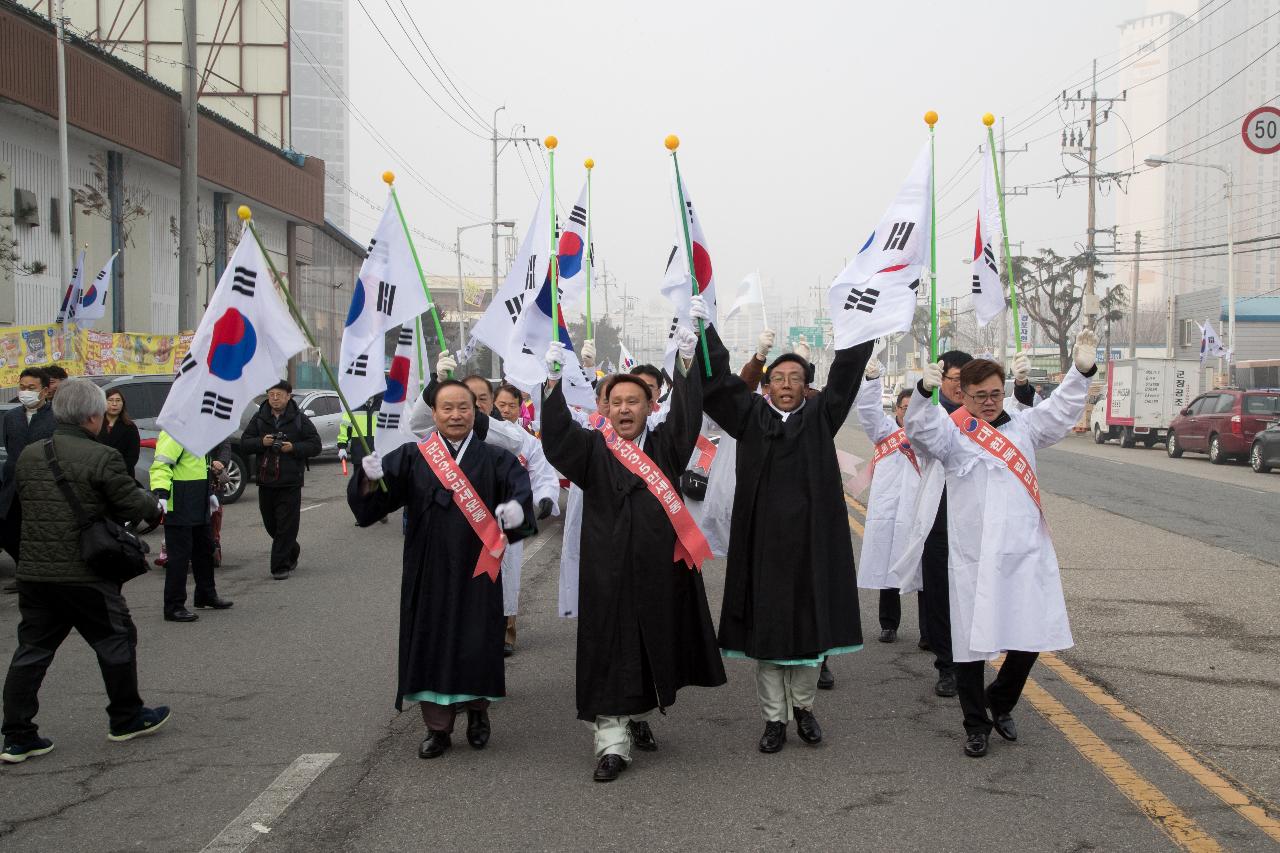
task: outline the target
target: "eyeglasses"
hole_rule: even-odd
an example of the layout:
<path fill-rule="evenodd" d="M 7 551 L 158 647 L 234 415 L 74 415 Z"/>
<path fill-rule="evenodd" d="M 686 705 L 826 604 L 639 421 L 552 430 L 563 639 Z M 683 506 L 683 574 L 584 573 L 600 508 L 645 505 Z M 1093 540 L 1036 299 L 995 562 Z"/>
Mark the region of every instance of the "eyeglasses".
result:
<path fill-rule="evenodd" d="M 953 382 L 960 382 L 960 376 L 959 371 L 953 375 L 949 374 L 943 376 L 944 381 Z"/>
<path fill-rule="evenodd" d="M 977 394 L 970 394 L 965 391 L 965 396 L 981 404 L 995 401 L 1003 398 L 1002 392 L 998 391 L 992 391 L 990 392 L 981 392 Z"/>

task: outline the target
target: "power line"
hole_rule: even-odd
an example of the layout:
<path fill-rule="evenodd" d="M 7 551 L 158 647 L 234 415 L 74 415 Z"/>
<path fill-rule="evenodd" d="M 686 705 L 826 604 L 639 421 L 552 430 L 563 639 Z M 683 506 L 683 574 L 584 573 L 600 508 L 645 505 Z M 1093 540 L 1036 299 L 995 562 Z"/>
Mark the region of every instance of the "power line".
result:
<path fill-rule="evenodd" d="M 425 67 L 451 100 L 463 111 L 464 117 L 477 123 L 483 130 L 488 131 L 489 126 L 475 111 L 458 100 L 441 79 L 431 64 L 427 60 L 392 7 L 390 0 L 384 0 L 390 14 Z"/>
<path fill-rule="evenodd" d="M 483 126 L 488 130 L 488 125 L 483 120 L 483 116 L 474 107 L 462 92 L 450 76 L 444 65 L 435 54 L 430 45 L 423 35 L 404 0 L 401 0 L 401 5 L 404 9 L 406 16 L 421 39 L 428 52 L 432 57 L 450 85 L 466 105 L 469 110 L 480 119 Z"/>

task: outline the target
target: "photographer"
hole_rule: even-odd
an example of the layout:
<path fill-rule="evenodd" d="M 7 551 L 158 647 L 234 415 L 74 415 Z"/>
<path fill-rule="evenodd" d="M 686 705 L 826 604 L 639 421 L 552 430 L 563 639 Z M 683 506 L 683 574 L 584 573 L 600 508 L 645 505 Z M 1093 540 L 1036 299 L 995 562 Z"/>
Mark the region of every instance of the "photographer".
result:
<path fill-rule="evenodd" d="M 291 384 L 283 380 L 267 391 L 267 398 L 241 435 L 241 448 L 246 455 L 259 454 L 258 479 L 259 506 L 265 529 L 273 540 L 270 565 L 271 576 L 278 580 L 286 579 L 297 568 L 300 550 L 297 540 L 300 519 L 301 497 L 306 460 L 321 453 L 321 441 L 315 427 L 293 400 Z"/>

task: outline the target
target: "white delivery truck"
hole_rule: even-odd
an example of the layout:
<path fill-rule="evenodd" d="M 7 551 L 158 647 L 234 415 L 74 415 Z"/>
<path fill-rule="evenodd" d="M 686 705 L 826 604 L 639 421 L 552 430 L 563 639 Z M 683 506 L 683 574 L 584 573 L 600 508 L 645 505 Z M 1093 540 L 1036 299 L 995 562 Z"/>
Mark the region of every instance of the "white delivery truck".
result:
<path fill-rule="evenodd" d="M 1111 439 L 1118 439 L 1122 447 L 1132 447 L 1140 440 L 1147 448 L 1166 439 L 1170 423 L 1200 392 L 1202 372 L 1198 361 L 1157 358 L 1138 358 L 1112 361 L 1108 364 L 1106 394 L 1094 407 L 1091 419 L 1091 430 L 1096 443 L 1101 444 Z"/>

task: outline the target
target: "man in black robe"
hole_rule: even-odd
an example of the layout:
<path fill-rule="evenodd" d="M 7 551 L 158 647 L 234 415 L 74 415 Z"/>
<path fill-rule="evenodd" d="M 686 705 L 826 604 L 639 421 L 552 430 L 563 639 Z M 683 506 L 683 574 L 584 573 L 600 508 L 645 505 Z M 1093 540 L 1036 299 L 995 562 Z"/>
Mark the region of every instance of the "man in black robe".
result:
<path fill-rule="evenodd" d="M 834 439 L 852 406 L 874 343 L 837 351 L 824 390 L 805 399 L 809 362 L 793 352 L 779 356 L 770 366 L 764 382 L 768 397 L 755 394 L 730 370 L 728 353 L 713 328 L 707 330 L 713 372 L 705 397 L 705 412 L 737 441 L 737 475 L 719 639 L 723 655 L 757 661 L 757 686 L 766 726 L 758 747 L 765 753 L 777 752 L 785 745 L 787 722 L 794 717 L 800 738 L 810 745 L 820 742 L 823 734 L 812 710 L 822 658 L 862 649 L 862 637 L 852 543 Z"/>
<path fill-rule="evenodd" d="M 505 696 L 503 645 L 505 627 L 502 584 L 485 573 L 475 574 L 483 544 L 445 485 L 426 461 L 418 444 L 405 444 L 383 458 L 376 452 L 365 457 L 348 487 L 348 502 L 360 527 L 371 525 L 392 511 L 406 506 L 408 518 L 402 572 L 397 708 L 406 700 L 419 702 L 428 733 L 418 750 L 421 758 L 437 758 L 449 747 L 456 713 L 467 710 L 467 740 L 474 749 L 484 748 L 491 734 L 487 706 Z M 532 492 L 527 472 L 510 452 L 486 443 L 475 428 L 475 395 L 459 381 L 440 382 L 432 405 L 435 423 L 452 459 L 511 542 L 533 533 Z"/>
<path fill-rule="evenodd" d="M 549 376 L 542 412 L 543 445 L 549 462 L 583 491 L 576 681 L 578 718 L 593 724 L 597 765 L 594 780 L 612 782 L 631 760 L 631 745 L 651 751 L 658 747 L 645 725 L 637 737 L 633 723 L 656 708 L 663 710 L 675 702 L 677 690 L 686 686 L 718 686 L 726 683 L 700 570 L 673 559 L 677 537 L 667 512 L 640 476 L 627 468 L 607 447 L 604 434 L 575 424 L 557 378 L 561 361 L 555 343 L 548 355 Z M 618 374 L 607 384 L 608 420 L 614 432 L 647 455 L 671 484 L 677 483 L 696 445 L 702 421 L 701 378 L 697 366 L 676 377 L 668 418 L 655 428 L 645 426 L 654 401 L 650 387 L 638 375 Z M 682 354 L 691 355 L 698 338 L 684 329 Z"/>

